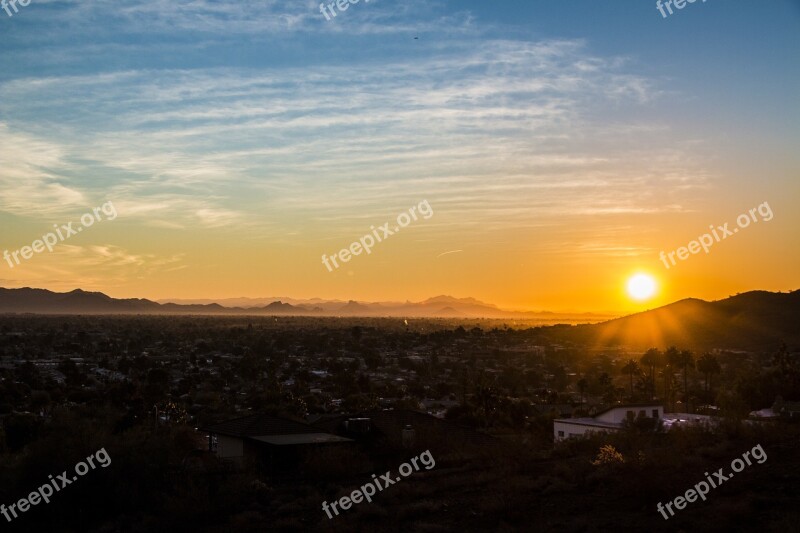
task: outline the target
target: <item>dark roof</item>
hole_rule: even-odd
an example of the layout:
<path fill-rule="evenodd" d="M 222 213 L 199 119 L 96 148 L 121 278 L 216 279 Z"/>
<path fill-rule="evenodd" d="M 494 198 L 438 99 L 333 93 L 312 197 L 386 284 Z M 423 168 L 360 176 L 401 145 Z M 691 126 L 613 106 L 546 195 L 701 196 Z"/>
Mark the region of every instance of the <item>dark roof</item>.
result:
<path fill-rule="evenodd" d="M 287 445 L 316 444 L 322 444 L 352 442 L 352 439 L 350 439 L 326 433 L 299 434 L 250 437 L 251 441 L 252 440 L 269 444 L 276 446 Z"/>
<path fill-rule="evenodd" d="M 599 421 L 592 418 L 587 418 L 554 419 L 554 422 L 564 423 L 572 425 L 577 425 L 593 427 L 598 427 L 608 429 L 620 429 L 624 426 L 622 424 L 610 423 Z"/>
<path fill-rule="evenodd" d="M 255 414 L 199 428 L 203 431 L 211 433 L 240 437 L 246 437 L 280 435 L 319 434 L 319 429 L 304 423 L 264 414 Z"/>
<path fill-rule="evenodd" d="M 346 420 L 353 418 L 369 418 L 374 428 L 384 433 L 390 433 L 394 429 L 401 428 L 406 425 L 410 425 L 416 429 L 436 427 L 444 434 L 449 435 L 453 440 L 463 443 L 482 446 L 499 444 L 500 440 L 495 437 L 461 425 L 451 421 L 438 418 L 426 413 L 405 409 L 391 409 L 389 410 L 376 410 L 364 411 L 348 415 L 344 414 L 334 418 L 319 419 L 313 424 L 318 428 L 332 433 L 341 429 L 341 424 Z"/>

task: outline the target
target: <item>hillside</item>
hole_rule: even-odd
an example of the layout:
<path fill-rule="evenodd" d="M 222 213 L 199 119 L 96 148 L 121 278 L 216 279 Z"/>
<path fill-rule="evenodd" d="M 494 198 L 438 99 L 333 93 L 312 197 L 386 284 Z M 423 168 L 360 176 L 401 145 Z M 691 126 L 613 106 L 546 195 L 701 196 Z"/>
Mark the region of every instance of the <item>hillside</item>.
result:
<path fill-rule="evenodd" d="M 794 347 L 800 344 L 800 329 L 797 324 L 800 313 L 800 290 L 789 293 L 774 293 L 763 291 L 752 291 L 709 303 L 698 299 L 685 299 L 663 307 L 598 324 L 578 326 L 564 330 L 565 337 L 578 342 L 599 346 L 622 345 L 634 348 L 662 347 L 673 345 L 702 349 L 723 348 L 748 350 L 779 346 L 782 341 Z"/>

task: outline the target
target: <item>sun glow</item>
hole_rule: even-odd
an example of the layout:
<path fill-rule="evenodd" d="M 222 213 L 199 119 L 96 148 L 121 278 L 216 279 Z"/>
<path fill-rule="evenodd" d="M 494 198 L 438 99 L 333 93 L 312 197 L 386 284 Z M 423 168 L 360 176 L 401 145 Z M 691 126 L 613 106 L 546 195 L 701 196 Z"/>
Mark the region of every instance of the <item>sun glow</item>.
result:
<path fill-rule="evenodd" d="M 648 300 L 655 295 L 657 288 L 657 284 L 654 278 L 649 275 L 640 273 L 633 276 L 627 281 L 627 291 L 630 297 L 635 300 L 640 301 Z"/>

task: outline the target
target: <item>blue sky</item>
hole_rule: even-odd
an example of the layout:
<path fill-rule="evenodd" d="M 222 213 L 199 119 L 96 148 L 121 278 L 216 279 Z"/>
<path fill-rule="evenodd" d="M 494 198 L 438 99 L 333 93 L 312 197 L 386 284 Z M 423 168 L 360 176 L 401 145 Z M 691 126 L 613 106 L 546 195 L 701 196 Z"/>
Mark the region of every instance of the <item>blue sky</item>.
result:
<path fill-rule="evenodd" d="M 502 252 L 531 270 L 497 270 L 495 277 L 541 275 L 600 258 L 621 269 L 630 258 L 648 260 L 656 253 L 655 236 L 681 228 L 704 227 L 756 201 L 797 199 L 800 71 L 800 1 L 710 0 L 691 4 L 664 20 L 650 0 L 587 1 L 362 1 L 327 22 L 314 1 L 34 0 L 12 17 L 0 13 L 0 221 L 9 231 L 4 247 L 19 247 L 44 228 L 112 198 L 120 211 L 120 221 L 64 251 L 70 261 L 33 264 L 3 282 L 63 288 L 76 282 L 120 295 L 202 296 L 174 276 L 174 269 L 197 269 L 195 276 L 235 277 L 243 259 L 199 268 L 204 242 L 240 242 L 225 253 L 257 263 L 252 247 L 280 250 L 287 262 L 263 266 L 279 286 L 298 296 L 378 297 L 378 273 L 326 276 L 317 264 L 320 253 L 364 232 L 364 228 L 427 198 L 440 214 L 397 248 L 421 261 L 451 249 L 464 249 L 463 259 L 480 272 L 492 267 L 481 257 Z M 453 278 L 444 266 L 433 281 L 448 291 L 523 306 L 525 301 L 555 302 L 558 286 L 549 293 L 523 282 L 519 295 L 465 276 Z M 391 297 L 426 294 L 434 289 L 410 275 Z M 216 285 L 218 296 L 241 295 L 245 285 Z M 776 287 L 790 278 L 784 271 L 772 273 Z M 253 286 L 255 267 L 237 277 Z M 728 291 L 754 282 L 732 279 Z M 407 261 L 373 261 L 385 269 Z M 787 226 L 774 240 L 796 237 Z M 430 275 L 432 267 L 422 265 L 418 275 Z M 259 294 L 274 293 L 263 284 Z"/>

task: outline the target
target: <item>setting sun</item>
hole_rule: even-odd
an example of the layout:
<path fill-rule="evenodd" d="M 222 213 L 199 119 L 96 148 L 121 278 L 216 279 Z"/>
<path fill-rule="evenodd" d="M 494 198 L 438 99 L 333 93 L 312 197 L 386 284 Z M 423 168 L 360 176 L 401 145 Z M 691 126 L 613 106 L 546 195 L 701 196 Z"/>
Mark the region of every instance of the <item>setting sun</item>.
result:
<path fill-rule="evenodd" d="M 627 291 L 630 297 L 636 300 L 642 301 L 651 298 L 656 293 L 657 287 L 656 282 L 652 276 L 640 273 L 635 275 L 628 280 L 627 287 Z"/>

